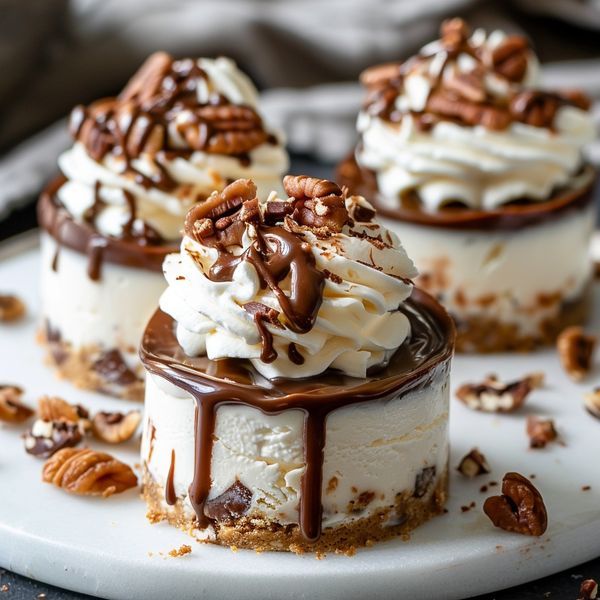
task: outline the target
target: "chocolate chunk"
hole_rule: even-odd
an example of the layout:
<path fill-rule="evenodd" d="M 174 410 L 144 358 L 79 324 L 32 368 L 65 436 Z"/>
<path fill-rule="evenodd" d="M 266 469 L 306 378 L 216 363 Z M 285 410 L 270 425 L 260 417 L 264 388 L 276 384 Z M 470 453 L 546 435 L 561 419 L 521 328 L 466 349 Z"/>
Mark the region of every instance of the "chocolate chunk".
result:
<path fill-rule="evenodd" d="M 114 349 L 105 352 L 93 363 L 92 367 L 106 382 L 121 385 L 129 385 L 139 380 L 134 372 L 127 366 L 119 350 Z"/>
<path fill-rule="evenodd" d="M 48 458 L 62 448 L 71 447 L 75 446 L 81 442 L 83 438 L 82 430 L 79 424 L 62 420 L 58 421 L 46 421 L 38 420 L 33 425 L 32 429 L 23 436 L 25 448 L 26 452 L 40 458 Z"/>
<path fill-rule="evenodd" d="M 426 467 L 417 475 L 413 495 L 416 498 L 421 498 L 429 492 L 434 480 L 436 473 L 436 466 L 429 466 L 431 467 Z"/>
<path fill-rule="evenodd" d="M 473 448 L 468 454 L 463 457 L 457 468 L 460 473 L 469 478 L 473 478 L 480 475 L 490 473 L 490 468 L 485 457 L 477 448 Z"/>
<path fill-rule="evenodd" d="M 241 517 L 246 514 L 251 505 L 252 497 L 252 493 L 246 486 L 237 480 L 224 492 L 219 496 L 205 502 L 204 513 L 208 518 L 213 519 L 219 522 L 230 522 Z"/>

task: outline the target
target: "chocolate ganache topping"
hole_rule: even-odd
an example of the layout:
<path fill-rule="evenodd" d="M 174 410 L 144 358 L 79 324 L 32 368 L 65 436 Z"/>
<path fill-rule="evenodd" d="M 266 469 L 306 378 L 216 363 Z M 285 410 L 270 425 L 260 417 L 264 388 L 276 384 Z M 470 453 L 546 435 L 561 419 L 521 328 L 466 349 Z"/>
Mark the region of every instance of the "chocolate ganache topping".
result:
<path fill-rule="evenodd" d="M 167 53 L 159 52 L 150 57 L 130 81 L 120 95 L 75 108 L 71 113 L 70 130 L 76 143 L 58 159 L 64 177 L 49 186 L 47 198 L 39 204 L 40 222 L 58 241 L 79 250 L 84 246 L 111 246 L 111 252 L 101 250 L 104 257 L 111 261 L 128 243 L 132 252 L 144 252 L 144 248 L 166 246 L 180 239 L 181 222 L 189 208 L 239 177 L 252 177 L 263 192 L 279 189 L 282 174 L 287 170 L 288 158 L 280 138 L 266 128 L 258 109 L 258 93 L 250 81 L 229 58 L 173 60 Z M 80 237 L 94 238 L 94 242 L 73 243 L 77 228 Z M 57 228 L 57 224 L 70 218 L 74 223 Z M 119 261 L 128 265 L 129 257 Z M 66 229 L 73 230 L 61 237 Z"/>
<path fill-rule="evenodd" d="M 524 37 L 497 31 L 488 33 L 480 29 L 471 32 L 462 19 L 451 19 L 442 24 L 440 38 L 422 48 L 417 55 L 401 63 L 392 63 L 374 67 L 362 73 L 361 80 L 367 91 L 366 100 L 358 118 L 357 127 L 361 137 L 355 156 L 358 166 L 374 175 L 378 193 L 378 208 L 390 211 L 400 207 L 418 207 L 424 212 L 434 213 L 448 207 L 491 211 L 512 203 L 545 202 L 558 193 L 578 187 L 584 163 L 582 149 L 594 136 L 594 126 L 589 111 L 589 100 L 579 91 L 546 91 L 539 88 L 537 59 Z"/>
<path fill-rule="evenodd" d="M 363 198 L 349 195 L 332 182 L 301 176 L 287 176 L 283 183 L 288 197 L 282 200 L 273 192 L 266 201 L 259 201 L 255 184 L 249 180 L 238 180 L 189 211 L 185 223 L 185 234 L 180 253 L 166 257 L 164 270 L 169 286 L 161 298 L 159 306 L 177 320 L 177 337 L 189 356 L 205 354 L 212 359 L 237 357 L 246 358 L 266 377 L 304 377 L 321 373 L 329 366 L 362 378 L 370 368 L 385 364 L 410 333 L 409 323 L 399 308 L 410 294 L 415 270 L 396 237 L 373 219 L 374 211 Z"/>

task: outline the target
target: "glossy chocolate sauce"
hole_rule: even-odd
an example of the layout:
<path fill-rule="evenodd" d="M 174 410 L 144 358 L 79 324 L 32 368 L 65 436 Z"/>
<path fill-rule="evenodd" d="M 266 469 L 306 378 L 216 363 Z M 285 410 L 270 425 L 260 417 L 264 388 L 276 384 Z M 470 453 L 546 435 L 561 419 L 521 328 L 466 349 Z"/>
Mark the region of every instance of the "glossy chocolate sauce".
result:
<path fill-rule="evenodd" d="M 507 204 L 495 209 L 485 210 L 473 209 L 457 205 L 444 207 L 436 211 L 424 211 L 419 202 L 404 202 L 396 208 L 391 208 L 380 201 L 376 177 L 374 171 L 358 166 L 353 152 L 337 166 L 336 180 L 339 184 L 347 186 L 351 193 L 362 195 L 374 205 L 379 213 L 391 219 L 427 226 L 445 229 L 470 230 L 517 230 L 562 218 L 568 211 L 585 209 L 594 199 L 595 172 L 589 165 L 583 168 L 590 176 L 588 182 L 579 189 L 557 193 L 552 199 L 543 202 L 524 199 Z"/>
<path fill-rule="evenodd" d="M 314 541 L 320 537 L 322 509 L 322 471 L 327 417 L 333 410 L 356 403 L 387 400 L 403 396 L 410 391 L 425 387 L 448 372 L 454 344 L 454 325 L 444 310 L 434 299 L 416 288 L 411 298 L 401 308 L 411 322 L 412 334 L 392 357 L 388 365 L 362 379 L 350 377 L 330 369 L 320 376 L 303 379 L 285 379 L 267 380 L 254 369 L 249 361 L 234 359 L 210 360 L 205 357 L 190 358 L 184 354 L 176 339 L 173 318 L 158 310 L 148 324 L 140 349 L 141 360 L 148 371 L 189 392 L 196 400 L 195 425 L 195 460 L 194 477 L 189 489 L 189 497 L 197 515 L 199 527 L 204 528 L 212 521 L 206 514 L 205 507 L 210 490 L 212 450 L 217 409 L 222 405 L 237 404 L 256 408 L 267 414 L 277 414 L 287 410 L 300 409 L 304 414 L 304 453 L 305 471 L 301 484 L 299 519 L 301 531 L 307 540 Z"/>
<path fill-rule="evenodd" d="M 177 497 L 175 490 L 174 483 L 175 466 L 176 460 L 175 450 L 172 448 L 171 455 L 171 460 L 165 486 L 165 500 L 168 505 L 172 506 L 176 503 Z"/>

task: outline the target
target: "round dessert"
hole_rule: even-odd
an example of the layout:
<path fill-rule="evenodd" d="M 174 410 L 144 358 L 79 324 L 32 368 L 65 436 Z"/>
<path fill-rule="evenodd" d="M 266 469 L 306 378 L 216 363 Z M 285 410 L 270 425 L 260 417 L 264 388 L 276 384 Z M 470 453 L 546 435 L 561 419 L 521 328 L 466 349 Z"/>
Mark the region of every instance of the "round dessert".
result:
<path fill-rule="evenodd" d="M 486 352 L 529 349 L 551 342 L 566 325 L 583 323 L 589 311 L 593 265 L 588 248 L 595 220 L 592 191 L 595 175 L 582 156 L 583 146 L 595 136 L 587 99 L 580 92 L 547 93 L 536 88 L 538 63 L 524 37 L 477 30 L 471 34 L 463 20 L 453 19 L 442 24 L 441 39 L 431 43 L 407 61 L 370 68 L 361 77 L 367 89 L 367 99 L 357 121 L 360 139 L 355 152 L 338 167 L 338 181 L 371 200 L 383 217 L 383 223 L 398 234 L 421 274 L 415 283 L 437 297 L 453 315 L 458 329 L 457 350 Z"/>
<path fill-rule="evenodd" d="M 261 194 L 281 186 L 281 177 L 288 169 L 288 158 L 280 136 L 267 131 L 257 109 L 257 90 L 229 58 L 175 60 L 163 52 L 151 56 L 117 97 L 100 100 L 87 107 L 77 106 L 71 114 L 70 129 L 76 143 L 58 159 L 62 175 L 49 184 L 38 202 L 42 259 L 41 294 L 44 325 L 40 336 L 49 348 L 49 358 L 60 374 L 77 385 L 129 398 L 143 399 L 143 371 L 137 352 L 143 329 L 165 287 L 161 264 L 168 253 L 177 251 L 181 237 L 181 224 L 188 209 L 239 177 L 253 177 Z"/>
<path fill-rule="evenodd" d="M 163 269 L 169 285 L 145 331 L 140 352 L 147 373 L 142 459 L 145 495 L 151 521 L 166 520 L 209 542 L 249 549 L 351 553 L 359 546 L 407 533 L 442 510 L 447 496 L 449 371 L 454 342 L 454 325 L 443 308 L 429 295 L 413 288 L 414 267 L 396 236 L 374 220 L 375 211 L 361 196 L 349 196 L 331 182 L 301 176 L 284 178 L 285 198 L 272 194 L 263 202 L 256 197 L 256 187 L 250 180 L 239 180 L 188 213 L 180 253 L 167 256 Z"/>

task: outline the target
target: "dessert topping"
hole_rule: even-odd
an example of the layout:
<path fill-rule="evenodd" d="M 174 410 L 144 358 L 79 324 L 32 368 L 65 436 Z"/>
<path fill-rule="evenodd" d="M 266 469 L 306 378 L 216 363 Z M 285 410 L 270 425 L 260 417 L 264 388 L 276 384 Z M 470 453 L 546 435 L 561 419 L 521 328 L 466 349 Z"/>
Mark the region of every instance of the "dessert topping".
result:
<path fill-rule="evenodd" d="M 547 511 L 541 495 L 528 479 L 518 473 L 510 472 L 504 476 L 502 483 L 502 495 L 487 498 L 483 507 L 485 513 L 496 527 L 512 532 L 519 533 L 524 535 L 541 536 L 547 530 Z"/>
<path fill-rule="evenodd" d="M 456 396 L 468 407 L 474 410 L 479 410 L 487 412 L 512 412 L 517 410 L 521 407 L 532 390 L 542 386 L 544 378 L 543 373 L 533 373 L 520 380 L 505 384 L 494 375 L 489 375 L 480 383 L 467 383 L 460 386 L 456 392 Z"/>
<path fill-rule="evenodd" d="M 91 425 L 94 436 L 98 439 L 107 443 L 116 444 L 126 441 L 132 438 L 138 427 L 141 420 L 141 411 L 133 410 L 125 414 L 120 412 L 99 412 L 94 415 Z"/>
<path fill-rule="evenodd" d="M 23 389 L 18 386 L 4 384 L 0 384 L 0 421 L 12 423 L 20 423 L 25 421 L 35 414 L 33 410 L 21 402 L 21 398 L 23 394 Z"/>
<path fill-rule="evenodd" d="M 0 294 L 0 322 L 13 322 L 22 318 L 25 313 L 25 305 L 17 296 L 13 295 Z"/>
<path fill-rule="evenodd" d="M 558 434 L 553 419 L 544 419 L 530 415 L 527 419 L 526 430 L 529 437 L 531 448 L 543 448 L 549 443 L 558 440 Z"/>
<path fill-rule="evenodd" d="M 584 403 L 585 407 L 590 414 L 596 418 L 600 419 L 600 387 L 596 387 L 592 392 L 587 393 L 584 397 Z"/>
<path fill-rule="evenodd" d="M 557 348 L 560 360 L 563 367 L 567 373 L 573 380 L 578 381 L 584 378 L 589 372 L 591 368 L 593 354 L 596 346 L 596 337 L 591 335 L 586 334 L 580 326 L 572 326 L 563 330 L 557 339 Z"/>
<path fill-rule="evenodd" d="M 64 448 L 55 453 L 44 465 L 42 476 L 44 482 L 50 483 L 70 493 L 82 495 L 94 495 L 106 497 L 137 486 L 137 477 L 129 466 L 107 454 L 89 449 Z"/>
<path fill-rule="evenodd" d="M 595 600 L 598 596 L 598 584 L 595 580 L 591 579 L 587 579 L 582 582 L 580 587 L 578 600 Z"/>
<path fill-rule="evenodd" d="M 465 455 L 460 462 L 457 469 L 461 474 L 469 478 L 473 478 L 483 474 L 489 474 L 491 471 L 488 463 L 485 457 L 477 448 L 473 448 L 470 452 Z"/>

